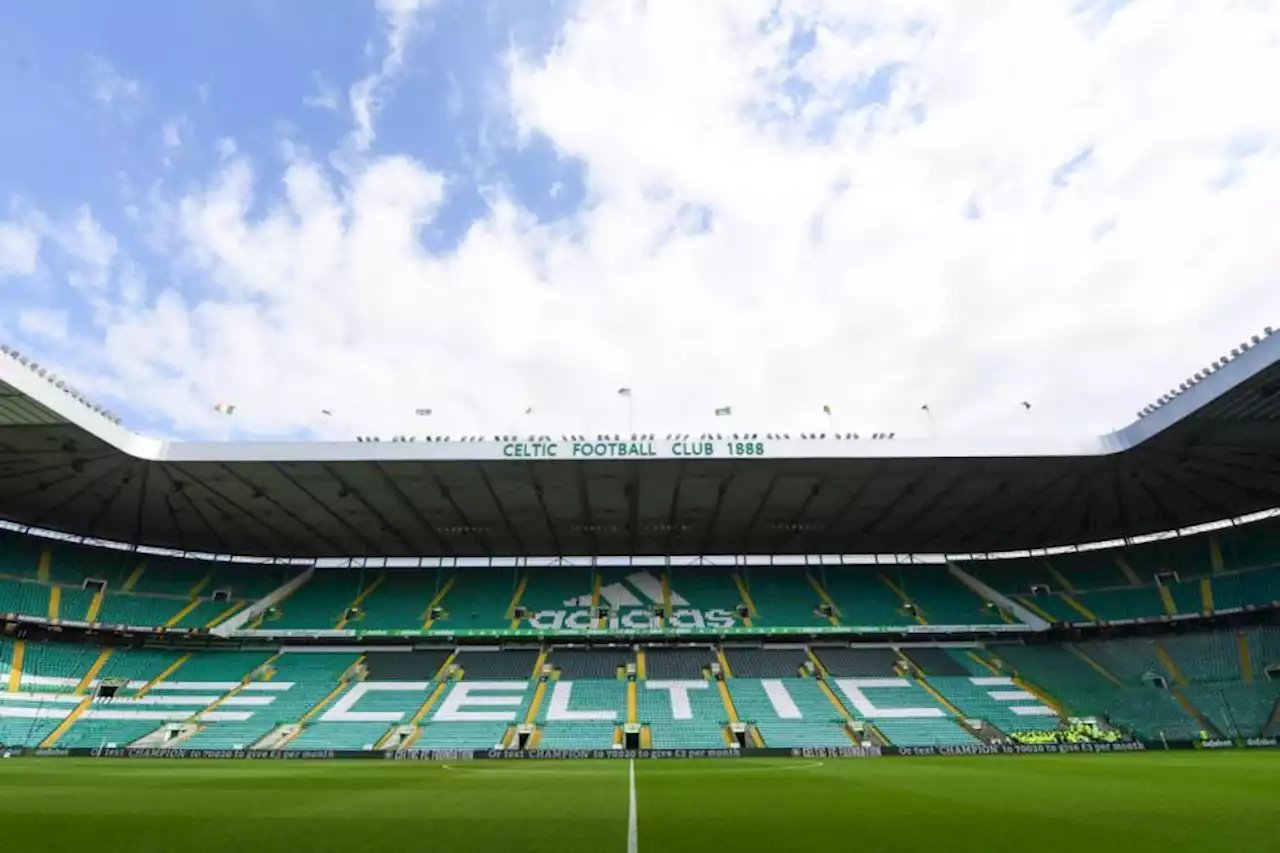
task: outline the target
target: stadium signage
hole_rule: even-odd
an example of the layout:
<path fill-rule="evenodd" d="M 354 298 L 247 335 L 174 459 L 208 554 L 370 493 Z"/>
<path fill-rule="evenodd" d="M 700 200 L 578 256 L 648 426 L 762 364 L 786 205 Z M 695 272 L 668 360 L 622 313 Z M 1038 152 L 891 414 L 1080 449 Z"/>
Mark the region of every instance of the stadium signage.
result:
<path fill-rule="evenodd" d="M 488 760 L 577 760 L 584 759 L 657 760 L 690 759 L 730 760 L 744 758 L 858 759 L 886 757 L 925 757 L 998 755 L 1131 753 L 1155 749 L 1186 749 L 1195 745 L 1190 741 L 1177 741 L 1165 743 L 998 745 L 974 747 L 766 748 L 659 750 L 541 750 L 530 752 L 515 750 L 283 750 L 80 748 L 56 749 L 18 748 L 6 754 L 36 757 L 61 758 L 103 758 L 277 760 L 292 761 L 347 759 L 437 762 L 449 763 Z"/>
<path fill-rule="evenodd" d="M 759 457 L 767 455 L 768 447 L 764 441 L 680 440 L 676 441 L 538 441 L 506 443 L 502 445 L 502 457 L 516 459 L 569 459 L 718 458 Z"/>
<path fill-rule="evenodd" d="M 1223 749 L 1232 748 L 1236 746 L 1234 741 L 1222 739 L 1202 740 L 1199 745 L 1201 749 Z"/>
<path fill-rule="evenodd" d="M 950 746 L 898 747 L 894 749 L 896 754 L 906 756 L 952 756 L 985 755 L 1048 754 L 1135 752 L 1146 751 L 1146 745 L 1139 741 L 1117 743 L 1015 744 L 990 744 L 966 746 Z"/>
<path fill-rule="evenodd" d="M 608 634 L 616 634 L 631 637 L 645 636 L 666 637 L 787 636 L 903 634 L 907 635 L 1000 634 L 1025 634 L 1034 631 L 1027 625 L 821 625 L 798 627 L 747 627 L 735 623 L 728 627 L 718 627 L 725 619 L 735 618 L 728 610 L 695 611 L 702 613 L 704 627 L 682 627 L 694 621 L 693 612 L 673 611 L 672 618 L 659 628 L 653 619 L 612 617 L 605 627 L 571 627 L 583 620 L 582 616 L 569 617 L 575 610 L 545 612 L 565 614 L 558 627 L 538 627 L 475 629 L 468 628 L 398 629 L 343 630 L 329 629 L 248 629 L 229 632 L 232 638 L 304 637 L 318 639 L 356 639 L 432 637 L 454 639 L 575 638 Z M 549 621 L 554 625 L 556 617 L 543 616 L 544 611 L 538 611 L 530 616 L 540 625 Z"/>

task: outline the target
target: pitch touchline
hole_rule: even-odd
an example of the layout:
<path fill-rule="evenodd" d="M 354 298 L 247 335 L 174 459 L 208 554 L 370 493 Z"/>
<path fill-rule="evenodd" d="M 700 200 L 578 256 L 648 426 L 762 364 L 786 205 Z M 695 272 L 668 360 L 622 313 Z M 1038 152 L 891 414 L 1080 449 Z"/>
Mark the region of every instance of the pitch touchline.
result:
<path fill-rule="evenodd" d="M 627 853 L 638 853 L 638 833 L 637 806 L 634 759 L 629 759 L 629 807 Z"/>

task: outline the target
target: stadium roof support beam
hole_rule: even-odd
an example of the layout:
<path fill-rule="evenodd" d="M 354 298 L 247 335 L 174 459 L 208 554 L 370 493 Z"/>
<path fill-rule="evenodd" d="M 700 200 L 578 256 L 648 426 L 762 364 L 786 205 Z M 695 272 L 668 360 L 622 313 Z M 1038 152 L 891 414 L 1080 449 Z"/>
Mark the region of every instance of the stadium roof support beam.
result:
<path fill-rule="evenodd" d="M 980 536 L 985 532 L 997 529 L 1003 533 L 1013 530 L 1020 519 L 1026 516 L 1022 514 L 1025 507 L 1040 507 L 1045 496 L 1060 493 L 1064 484 L 1072 480 L 1072 474 L 1068 471 L 1063 471 L 1049 478 L 1029 493 L 1021 492 L 1011 488 L 1004 480 L 984 499 L 971 505 L 968 511 L 957 514 L 953 521 L 973 532 L 963 540 L 967 543 Z M 989 519 L 991 523 L 985 524 L 976 516 Z"/>
<path fill-rule="evenodd" d="M 371 468 L 387 488 L 389 492 L 408 514 L 414 517 L 431 538 L 435 540 L 441 552 L 446 555 L 457 556 L 456 549 L 442 537 L 437 529 L 408 497 L 380 463 L 375 463 Z"/>
<path fill-rule="evenodd" d="M 836 513 L 832 515 L 827 523 L 820 532 L 818 538 L 823 543 L 829 540 L 833 531 L 851 510 L 855 508 L 863 495 L 874 482 L 877 475 L 883 468 L 883 464 L 878 466 L 853 488 L 848 499 Z"/>
<path fill-rule="evenodd" d="M 578 499 L 579 510 L 584 536 L 589 543 L 589 553 L 593 560 L 599 551 L 599 543 L 596 531 L 594 517 L 590 507 L 590 499 L 586 484 L 586 480 L 583 467 L 579 467 L 575 472 L 575 488 Z"/>
<path fill-rule="evenodd" d="M 174 465 L 173 468 L 185 476 L 187 483 L 197 485 L 212 498 L 212 502 L 221 506 L 224 513 L 229 509 L 240 517 L 268 531 L 273 535 L 290 543 L 294 549 L 299 548 L 301 543 L 296 537 L 268 523 L 258 514 L 251 512 L 204 480 L 194 475 L 189 471 L 178 465 Z"/>
<path fill-rule="evenodd" d="M 1194 502 L 1204 509 L 1207 515 L 1217 515 L 1222 518 L 1229 518 L 1232 512 L 1225 504 L 1215 498 L 1212 493 L 1191 487 L 1182 476 L 1185 469 L 1181 464 L 1174 464 L 1176 460 L 1166 460 L 1162 457 L 1172 454 L 1161 454 L 1143 467 L 1144 484 L 1148 487 L 1153 484 L 1167 494 L 1175 494 L 1178 500 Z"/>
<path fill-rule="evenodd" d="M 349 522 L 338 512 L 316 497 L 310 490 L 305 487 L 280 464 L 272 464 L 269 469 L 275 474 L 286 482 L 310 502 L 318 507 L 327 516 L 335 521 L 358 541 L 363 544 L 363 552 L 367 555 L 372 550 L 370 540 L 356 527 Z M 296 522 L 302 525 L 310 532 L 315 532 L 313 527 L 303 519 L 293 514 L 289 514 Z M 283 508 L 263 488 L 257 487 L 278 508 Z"/>
<path fill-rule="evenodd" d="M 556 553 L 564 553 L 559 534 L 547 507 L 543 485 L 538 479 L 536 473 L 536 468 L 529 466 L 530 478 L 533 485 L 534 496 L 547 529 L 550 540 Z"/>
<path fill-rule="evenodd" d="M 148 489 L 153 463 L 144 463 L 141 467 L 139 490 L 136 507 L 134 529 L 134 534 L 130 544 L 136 547 L 142 541 Z M 122 484 L 126 478 L 122 478 Z"/>
<path fill-rule="evenodd" d="M 428 466 L 426 470 L 426 476 L 436 490 L 441 499 L 447 503 L 455 516 L 464 535 L 473 539 L 480 548 L 482 553 L 491 557 L 495 555 L 495 551 L 479 531 L 479 527 L 463 510 L 455 498 L 452 488 L 441 482 L 438 475 Z"/>
<path fill-rule="evenodd" d="M 673 550 L 671 546 L 673 537 L 678 531 L 678 515 L 683 479 L 682 475 L 684 468 L 683 463 L 678 463 L 675 474 L 672 479 L 673 483 L 666 519 L 666 527 L 663 537 L 664 541 L 662 549 L 663 553 L 669 555 Z"/>
<path fill-rule="evenodd" d="M 732 486 L 735 474 L 731 471 L 728 475 L 720 480 L 717 486 L 715 501 L 705 529 L 700 550 L 705 554 L 709 549 L 709 543 L 716 530 L 725 501 L 725 497 Z"/>
<path fill-rule="evenodd" d="M 488 495 L 492 501 L 507 532 L 515 543 L 518 551 L 522 552 L 526 550 L 524 544 L 516 526 L 512 524 L 511 519 L 500 499 L 494 486 L 483 465 L 476 465 L 478 475 L 482 482 Z"/>
<path fill-rule="evenodd" d="M 84 485 L 77 489 L 68 497 L 59 502 L 51 503 L 48 507 L 32 516 L 31 524 L 38 527 L 43 525 L 46 519 L 62 508 L 77 501 L 81 497 L 97 486 L 105 482 L 114 474 L 120 471 L 126 464 L 122 459 L 116 459 L 114 465 L 110 465 L 100 474 L 86 481 Z M 122 490 L 127 480 L 122 480 L 106 503 L 113 502 Z M 111 457 L 98 457 L 93 461 L 101 461 Z M 97 525 L 91 524 L 89 530 Z"/>
<path fill-rule="evenodd" d="M 367 513 L 378 521 L 380 532 L 388 533 L 407 548 L 411 546 L 396 527 L 389 522 L 387 518 L 366 500 L 362 493 L 328 463 L 321 463 L 321 469 L 331 476 L 341 489 L 360 503 Z"/>
<path fill-rule="evenodd" d="M 769 477 L 767 484 L 745 526 L 740 537 L 742 541 L 754 541 L 753 535 L 760 517 L 773 496 L 778 480 L 778 469 L 774 468 Z"/>
<path fill-rule="evenodd" d="M 216 525 L 213 525 L 186 491 L 185 481 L 181 483 L 171 476 L 168 468 L 161 466 L 158 470 L 160 475 L 168 482 L 169 494 L 165 496 L 164 500 L 167 511 L 181 542 L 185 543 L 186 539 L 172 502 L 172 495 L 179 495 L 184 500 L 194 516 L 208 531 L 218 545 L 220 551 L 226 551 L 225 540 Z M 249 538 L 254 538 L 252 533 Z"/>

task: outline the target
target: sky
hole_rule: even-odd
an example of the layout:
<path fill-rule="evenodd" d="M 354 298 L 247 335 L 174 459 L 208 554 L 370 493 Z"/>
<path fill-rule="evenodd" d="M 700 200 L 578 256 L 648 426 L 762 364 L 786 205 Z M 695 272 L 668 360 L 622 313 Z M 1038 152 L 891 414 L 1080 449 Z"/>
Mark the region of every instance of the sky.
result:
<path fill-rule="evenodd" d="M 1106 432 L 1132 422 L 1136 411 L 1268 324 L 1280 327 L 1280 2 L 1270 0 L 543 0 L 262 0 L 4 0 L 0 8 L 0 339 L 53 369 L 144 434 L 191 439 L 350 439 L 357 435 L 739 430 L 968 435 Z"/>

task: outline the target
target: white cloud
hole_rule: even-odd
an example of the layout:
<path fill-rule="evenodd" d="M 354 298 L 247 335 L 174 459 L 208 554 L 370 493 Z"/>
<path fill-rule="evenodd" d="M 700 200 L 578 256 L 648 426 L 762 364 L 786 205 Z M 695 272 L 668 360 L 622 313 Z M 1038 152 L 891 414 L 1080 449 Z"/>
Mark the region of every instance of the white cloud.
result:
<path fill-rule="evenodd" d="M 35 273 L 39 260 L 40 239 L 35 230 L 25 225 L 0 221 L 0 280 L 10 277 L 30 276 Z"/>
<path fill-rule="evenodd" d="M 90 94 L 102 107 L 114 110 L 126 117 L 132 117 L 144 101 L 141 83 L 122 74 L 110 63 L 99 57 L 91 57 L 89 63 Z"/>
<path fill-rule="evenodd" d="M 118 312 L 94 357 L 97 385 L 202 431 L 231 429 L 207 411 L 217 399 L 238 403 L 237 428 L 281 434 L 306 426 L 343 435 L 426 430 L 413 408 L 432 406 L 432 432 L 622 432 L 627 416 L 615 388 L 632 386 L 638 429 L 827 429 L 821 405 L 833 405 L 840 430 L 926 432 L 919 405 L 930 402 L 939 433 L 1027 431 L 1019 400 L 1033 400 L 1041 430 L 1100 431 L 1124 424 L 1140 406 L 1280 314 L 1280 244 L 1270 238 L 1280 191 L 1280 104 L 1262 82 L 1280 78 L 1280 13 L 1272 3 L 1130 2 L 1104 22 L 1072 0 L 971 4 L 854 0 L 652 0 L 646 3 L 584 2 L 548 56 L 511 55 L 508 106 L 522 139 L 543 136 L 584 171 L 587 203 L 575 216 L 547 225 L 495 187 L 481 187 L 490 209 L 448 253 L 422 248 L 452 184 L 410 157 L 370 157 L 339 175 L 295 151 L 280 182 L 231 149 L 214 177 L 171 205 L 181 281 L 207 280 L 204 293 L 151 279 L 145 309 Z M 387 6 L 387 60 L 352 92 L 356 149 L 372 144 L 378 90 L 401 69 L 415 9 Z M 718 405 L 734 406 L 733 423 L 710 417 Z"/>
<path fill-rule="evenodd" d="M 183 148 L 185 140 L 191 133 L 191 122 L 185 117 L 178 117 L 167 120 L 162 124 L 160 133 L 161 149 L 161 162 L 167 168 L 171 167 L 178 152 Z"/>
<path fill-rule="evenodd" d="M 167 150 L 175 150 L 181 148 L 186 127 L 185 121 L 181 119 L 172 119 L 165 122 L 161 130 L 161 136 L 162 146 Z"/>
<path fill-rule="evenodd" d="M 340 106 L 340 95 L 337 89 L 326 82 L 322 76 L 316 74 L 315 79 L 316 91 L 304 99 L 304 106 L 330 111 L 337 111 Z"/>
<path fill-rule="evenodd" d="M 42 341 L 58 344 L 67 341 L 69 324 L 67 313 L 61 310 L 47 309 L 27 309 L 18 313 L 18 327 L 25 334 Z"/>
<path fill-rule="evenodd" d="M 111 267 L 117 256 L 118 244 L 114 236 L 104 229 L 87 206 L 83 206 L 77 212 L 74 218 L 65 225 L 52 227 L 50 235 L 72 263 L 73 268 L 67 278 L 74 287 L 85 290 L 101 290 L 109 281 Z"/>
<path fill-rule="evenodd" d="M 351 145 L 358 151 L 367 151 L 376 136 L 374 124 L 389 85 L 402 69 L 409 40 L 419 25 L 421 15 L 433 4 L 435 0 L 377 0 L 377 6 L 386 30 L 386 50 L 378 69 L 350 87 L 349 101 L 355 126 L 351 135 Z"/>

